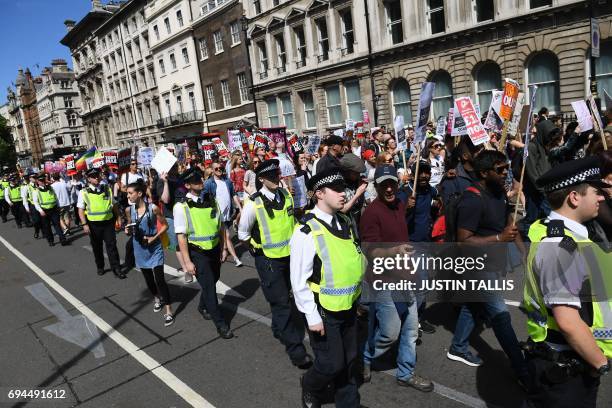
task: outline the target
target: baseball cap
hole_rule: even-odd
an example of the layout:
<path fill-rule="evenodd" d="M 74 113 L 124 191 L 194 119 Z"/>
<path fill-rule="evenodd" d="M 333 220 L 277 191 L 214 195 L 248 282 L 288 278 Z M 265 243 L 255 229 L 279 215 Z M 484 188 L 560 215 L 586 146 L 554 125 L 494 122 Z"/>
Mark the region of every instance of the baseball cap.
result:
<path fill-rule="evenodd" d="M 379 184 L 386 180 L 393 180 L 398 183 L 397 169 L 393 166 L 388 164 L 384 164 L 379 166 L 375 169 L 374 178 L 376 184 Z"/>

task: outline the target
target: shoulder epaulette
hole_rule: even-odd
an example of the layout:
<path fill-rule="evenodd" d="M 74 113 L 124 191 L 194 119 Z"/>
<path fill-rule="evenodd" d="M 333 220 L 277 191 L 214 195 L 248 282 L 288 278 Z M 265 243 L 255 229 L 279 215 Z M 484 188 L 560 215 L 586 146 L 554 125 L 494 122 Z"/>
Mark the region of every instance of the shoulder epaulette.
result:
<path fill-rule="evenodd" d="M 565 229 L 563 220 L 547 220 L 549 221 L 544 224 L 547 226 L 547 237 L 563 237 L 567 234 L 565 234 Z"/>
<path fill-rule="evenodd" d="M 311 230 L 310 226 L 306 223 L 311 220 L 315 218 L 314 214 L 310 213 L 306 213 L 303 217 L 300 218 L 299 223 L 303 225 L 301 229 L 300 229 L 303 233 L 308 234 L 312 231 Z"/>
<path fill-rule="evenodd" d="M 565 250 L 571 254 L 572 253 L 577 249 L 577 245 L 573 238 L 569 236 L 565 235 L 559 244 L 559 247 Z"/>

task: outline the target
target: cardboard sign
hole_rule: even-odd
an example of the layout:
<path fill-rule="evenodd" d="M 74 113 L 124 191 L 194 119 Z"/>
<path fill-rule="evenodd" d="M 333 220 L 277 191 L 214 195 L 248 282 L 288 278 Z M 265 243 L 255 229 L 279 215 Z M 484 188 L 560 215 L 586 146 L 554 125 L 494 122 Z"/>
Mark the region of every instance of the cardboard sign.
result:
<path fill-rule="evenodd" d="M 590 111 L 585 101 L 580 100 L 571 103 L 572 107 L 575 112 L 577 116 L 577 120 L 581 131 L 587 131 L 593 129 L 593 123 Z"/>
<path fill-rule="evenodd" d="M 289 139 L 288 141 L 290 146 L 293 151 L 294 155 L 300 153 L 304 151 L 304 148 L 300 142 L 297 135 L 293 134 Z"/>
<path fill-rule="evenodd" d="M 436 136 L 439 136 L 444 137 L 445 133 L 446 125 L 446 118 L 442 116 L 440 116 L 437 121 L 436 126 Z"/>
<path fill-rule="evenodd" d="M 344 138 L 344 130 L 342 129 L 337 129 L 333 131 L 333 135 L 338 136 Z"/>
<path fill-rule="evenodd" d="M 185 145 L 181 144 L 177 144 L 176 147 L 176 155 L 178 162 L 182 164 L 185 162 L 186 154 L 186 150 Z"/>
<path fill-rule="evenodd" d="M 366 124 L 370 124 L 370 119 L 368 110 L 364 110 L 362 111 L 363 119 L 363 123 Z"/>
<path fill-rule="evenodd" d="M 216 150 L 220 157 L 226 157 L 230 155 L 230 153 L 228 149 L 225 144 L 220 137 L 215 137 L 211 139 L 214 144 L 216 149 Z"/>
<path fill-rule="evenodd" d="M 152 161 L 155 154 L 155 150 L 151 147 L 141 147 L 138 151 L 138 167 L 141 168 L 147 168 L 151 166 L 151 161 Z"/>
<path fill-rule="evenodd" d="M 407 149 L 406 133 L 404 129 L 404 119 L 403 115 L 399 115 L 395 117 L 394 124 L 395 135 L 397 147 L 399 150 L 403 150 Z"/>
<path fill-rule="evenodd" d="M 414 143 L 422 142 L 425 138 L 425 127 L 428 121 L 430 110 L 431 105 L 435 88 L 435 83 L 431 82 L 424 82 L 422 85 L 417 112 L 418 116 L 417 119 L 417 123 L 415 131 L 415 138 Z"/>
<path fill-rule="evenodd" d="M 472 102 L 470 97 L 462 97 L 455 100 L 455 104 L 457 107 L 459 115 L 463 118 L 468 136 L 469 136 L 474 146 L 477 146 L 489 141 L 489 137 L 481 123 L 479 114 L 477 112 L 475 107 Z"/>
<path fill-rule="evenodd" d="M 203 153 L 204 163 L 207 165 L 211 164 L 213 160 L 213 158 L 216 153 L 216 149 L 214 143 L 209 139 L 204 139 L 203 141 L 202 139 L 201 149 Z"/>
<path fill-rule="evenodd" d="M 240 150 L 242 151 L 242 138 L 241 134 L 239 130 L 228 130 L 228 139 L 229 147 L 231 151 Z"/>
<path fill-rule="evenodd" d="M 595 102 L 593 95 L 589 95 L 588 100 L 591 110 L 593 116 L 595 120 L 595 124 L 597 125 L 598 129 L 595 129 L 601 132 L 603 132 L 604 128 L 599 111 Z"/>
<path fill-rule="evenodd" d="M 466 124 L 464 119 L 461 115 L 458 109 L 456 99 L 453 114 L 453 127 L 451 132 L 451 136 L 459 136 L 468 134 Z M 475 105 L 473 105 L 475 109 L 476 114 L 479 119 L 480 124 L 480 108 L 478 104 Z"/>
<path fill-rule="evenodd" d="M 111 169 L 116 170 L 117 168 L 117 152 L 115 151 L 106 151 L 108 152 L 104 152 L 104 160 L 107 166 Z"/>
<path fill-rule="evenodd" d="M 64 161 L 66 166 L 66 172 L 68 176 L 72 176 L 76 174 L 77 173 L 75 165 L 74 157 L 73 155 L 69 155 L 64 157 Z"/>
<path fill-rule="evenodd" d="M 307 150 L 307 152 L 311 155 L 313 155 L 317 153 L 321 143 L 321 136 L 319 135 L 310 135 L 308 139 Z"/>
<path fill-rule="evenodd" d="M 177 161 L 176 157 L 169 152 L 169 150 L 164 147 L 160 147 L 155 156 L 151 162 L 151 166 L 160 174 L 164 173 L 168 173 L 173 166 Z"/>
<path fill-rule="evenodd" d="M 132 154 L 130 148 L 120 149 L 117 155 L 117 160 L 118 170 L 119 174 L 129 170 L 131 159 Z"/>
<path fill-rule="evenodd" d="M 268 146 L 268 142 L 267 138 L 264 135 L 258 134 L 254 136 L 253 149 L 255 150 L 259 148 L 263 148 L 267 150 Z"/>
<path fill-rule="evenodd" d="M 505 121 L 511 120 L 514 111 L 518 96 L 519 92 L 519 84 L 515 81 L 506 77 L 505 81 L 503 94 L 501 102 L 501 106 L 499 114 L 501 118 Z"/>
<path fill-rule="evenodd" d="M 514 110 L 512 117 L 512 119 L 509 124 L 508 129 L 508 135 L 515 136 L 518 131 L 522 112 L 522 108 L 525 102 L 525 93 L 519 92 Z"/>
<path fill-rule="evenodd" d="M 346 119 L 345 125 L 345 129 L 348 131 L 354 131 L 355 127 L 355 120 L 351 119 Z"/>
<path fill-rule="evenodd" d="M 293 183 L 294 193 L 293 197 L 294 201 L 295 208 L 302 208 L 306 206 L 307 202 L 306 186 L 305 183 L 304 176 L 300 176 L 293 179 Z"/>

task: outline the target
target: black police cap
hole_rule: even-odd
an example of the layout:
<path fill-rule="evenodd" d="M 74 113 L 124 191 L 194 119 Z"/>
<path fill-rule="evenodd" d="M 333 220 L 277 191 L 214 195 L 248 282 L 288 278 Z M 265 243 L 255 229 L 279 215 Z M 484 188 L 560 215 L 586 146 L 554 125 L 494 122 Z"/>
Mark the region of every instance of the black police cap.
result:
<path fill-rule="evenodd" d="M 599 188 L 612 187 L 601 180 L 601 172 L 599 160 L 594 156 L 590 156 L 582 159 L 565 162 L 562 164 L 553 168 L 540 177 L 536 182 L 538 187 L 542 188 L 547 192 L 551 192 L 583 183 L 587 183 Z"/>
<path fill-rule="evenodd" d="M 345 186 L 345 181 L 341 173 L 339 168 L 333 168 L 320 172 L 319 172 L 308 180 L 308 191 L 315 192 L 320 189 L 327 187 L 332 187 L 336 186 L 343 187 Z"/>

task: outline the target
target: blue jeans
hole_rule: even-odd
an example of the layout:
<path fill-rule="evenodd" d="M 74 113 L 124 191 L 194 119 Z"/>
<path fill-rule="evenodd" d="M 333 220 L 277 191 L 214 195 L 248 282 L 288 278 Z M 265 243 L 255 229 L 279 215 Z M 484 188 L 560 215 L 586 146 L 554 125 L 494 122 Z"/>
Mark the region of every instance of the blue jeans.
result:
<path fill-rule="evenodd" d="M 370 308 L 368 338 L 364 348 L 364 363 L 370 365 L 372 360 L 385 354 L 399 338 L 397 361 L 398 370 L 396 376 L 400 380 L 407 381 L 413 376 L 416 360 L 416 342 L 418 338 L 418 326 L 417 303 L 413 302 L 408 306 L 407 311 L 400 316 L 394 302 L 388 301 L 384 302 L 371 303 Z"/>
<path fill-rule="evenodd" d="M 540 218 L 547 217 L 551 211 L 550 204 L 544 195 L 538 191 L 528 187 L 525 192 L 526 205 L 525 216 L 520 222 L 519 229 L 524 236 L 527 236 L 529 228 L 533 222 Z"/>

